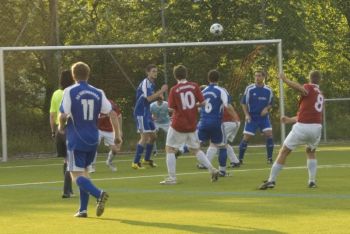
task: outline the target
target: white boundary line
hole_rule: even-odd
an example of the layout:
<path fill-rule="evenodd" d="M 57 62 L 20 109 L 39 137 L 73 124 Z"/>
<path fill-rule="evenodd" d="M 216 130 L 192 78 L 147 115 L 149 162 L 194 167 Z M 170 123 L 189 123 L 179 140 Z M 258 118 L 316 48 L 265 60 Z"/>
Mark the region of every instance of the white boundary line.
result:
<path fill-rule="evenodd" d="M 101 181 L 122 180 L 135 179 L 150 178 L 163 177 L 168 176 L 165 174 L 160 174 L 156 175 L 152 175 L 136 176 L 118 177 L 104 178 L 91 179 L 94 181 Z M 16 187 L 33 185 L 37 185 L 54 184 L 62 183 L 61 179 L 60 181 L 35 182 L 26 183 L 10 184 L 0 184 L 0 188 Z M 350 164 L 335 164 L 333 165 L 320 165 L 319 164 L 318 169 L 331 168 L 349 168 Z M 244 172 L 259 171 L 270 170 L 270 168 L 257 168 L 255 169 L 245 169 L 229 170 L 235 172 L 233 173 Z M 177 176 L 187 175 L 191 175 L 208 174 L 207 170 L 204 172 L 196 172 L 178 173 Z M 291 170 L 306 169 L 306 166 L 298 166 L 296 167 L 286 167 L 282 169 L 284 170 Z"/>

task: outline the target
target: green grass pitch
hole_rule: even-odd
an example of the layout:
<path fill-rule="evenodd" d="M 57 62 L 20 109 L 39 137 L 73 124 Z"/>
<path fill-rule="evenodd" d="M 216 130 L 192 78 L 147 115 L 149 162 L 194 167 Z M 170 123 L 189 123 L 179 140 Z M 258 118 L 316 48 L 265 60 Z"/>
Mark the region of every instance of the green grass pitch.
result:
<path fill-rule="evenodd" d="M 95 200 L 90 197 L 89 218 L 85 219 L 73 218 L 79 204 L 78 191 L 74 186 L 76 197 L 69 199 L 61 199 L 62 177 L 62 165 L 61 159 L 14 160 L 0 164 L 0 233 L 61 233 L 229 233 L 350 233 L 350 146 L 321 146 L 318 152 L 318 189 L 307 189 L 307 177 L 306 161 L 303 148 L 299 148 L 289 156 L 287 165 L 278 178 L 276 188 L 272 190 L 262 191 L 256 189 L 268 175 L 270 166 L 266 164 L 264 148 L 249 148 L 246 155 L 245 164 L 241 167 L 230 171 L 232 176 L 219 179 L 217 183 L 211 183 L 208 171 L 196 169 L 196 159 L 190 155 L 181 156 L 177 161 L 178 184 L 166 186 L 158 184 L 167 175 L 164 154 L 154 158 L 159 167 L 142 170 L 131 170 L 132 155 L 124 155 L 117 158 L 118 171 L 113 173 L 104 164 L 105 155 L 99 155 L 96 173 L 92 175 L 95 184 L 111 194 L 104 215 L 98 218 L 95 215 Z"/>

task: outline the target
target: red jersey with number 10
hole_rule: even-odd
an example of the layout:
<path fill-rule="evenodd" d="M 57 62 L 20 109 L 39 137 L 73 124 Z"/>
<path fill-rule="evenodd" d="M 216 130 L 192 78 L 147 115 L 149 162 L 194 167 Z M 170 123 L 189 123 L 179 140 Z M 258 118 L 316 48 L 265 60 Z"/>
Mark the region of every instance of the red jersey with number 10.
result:
<path fill-rule="evenodd" d="M 315 84 L 304 84 L 304 88 L 309 92 L 306 96 L 302 96 L 299 103 L 299 110 L 297 114 L 297 122 L 304 123 L 322 123 L 322 114 L 324 102 L 324 98 L 320 90 L 319 91 L 319 86 Z"/>
<path fill-rule="evenodd" d="M 174 109 L 173 117 L 171 125 L 176 131 L 185 133 L 188 132 L 193 132 L 196 130 L 197 122 L 198 111 L 196 103 L 202 103 L 204 100 L 204 98 L 197 83 L 182 80 L 176 85 L 172 87 L 169 94 L 168 103 L 169 108 Z"/>

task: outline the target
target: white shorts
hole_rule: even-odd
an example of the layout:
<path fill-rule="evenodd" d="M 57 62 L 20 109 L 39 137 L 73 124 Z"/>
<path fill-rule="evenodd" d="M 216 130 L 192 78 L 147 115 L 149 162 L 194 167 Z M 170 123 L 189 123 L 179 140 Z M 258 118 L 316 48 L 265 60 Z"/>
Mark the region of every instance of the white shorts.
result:
<path fill-rule="evenodd" d="M 225 133 L 227 142 L 233 142 L 234 139 L 238 131 L 240 126 L 240 122 L 223 122 L 224 131 Z"/>
<path fill-rule="evenodd" d="M 168 132 L 170 125 L 170 123 L 161 124 L 156 122 L 155 123 L 156 131 L 160 131 L 158 130 L 161 129 L 166 133 Z"/>
<path fill-rule="evenodd" d="M 178 149 L 185 144 L 190 148 L 195 149 L 199 149 L 200 147 L 200 145 L 198 137 L 197 132 L 191 132 L 185 133 L 179 132 L 174 129 L 171 127 L 169 127 L 169 132 L 168 130 L 166 141 L 166 145 L 174 148 Z"/>
<path fill-rule="evenodd" d="M 298 123 L 298 122 L 293 125 L 291 132 L 288 135 L 284 142 L 284 145 L 291 150 L 295 149 L 298 145 L 305 144 L 312 150 L 316 149 L 320 141 L 322 129 L 322 125 L 320 124 L 312 124 Z"/>
<path fill-rule="evenodd" d="M 99 143 L 101 143 L 102 138 L 104 141 L 105 146 L 110 146 L 115 145 L 114 140 L 115 140 L 114 137 L 114 132 L 110 132 L 104 131 L 99 130 Z"/>

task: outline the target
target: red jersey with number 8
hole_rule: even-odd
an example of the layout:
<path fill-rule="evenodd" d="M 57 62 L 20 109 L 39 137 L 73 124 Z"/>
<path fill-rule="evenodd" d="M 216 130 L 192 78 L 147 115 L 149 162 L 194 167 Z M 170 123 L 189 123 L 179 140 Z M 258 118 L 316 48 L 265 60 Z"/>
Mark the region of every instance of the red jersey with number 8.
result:
<path fill-rule="evenodd" d="M 172 87 L 169 94 L 168 103 L 169 108 L 174 110 L 171 126 L 174 129 L 179 132 L 187 133 L 188 132 L 193 132 L 196 130 L 197 122 L 198 111 L 196 103 L 202 103 L 204 100 L 204 98 L 197 83 L 191 82 L 185 81 L 187 80 L 182 80 L 176 85 Z"/>
<path fill-rule="evenodd" d="M 302 96 L 299 103 L 299 110 L 297 114 L 297 122 L 304 123 L 322 123 L 322 115 L 324 102 L 324 98 L 320 90 L 319 91 L 319 86 L 315 84 L 304 84 L 304 88 L 309 92 L 306 96 Z"/>

